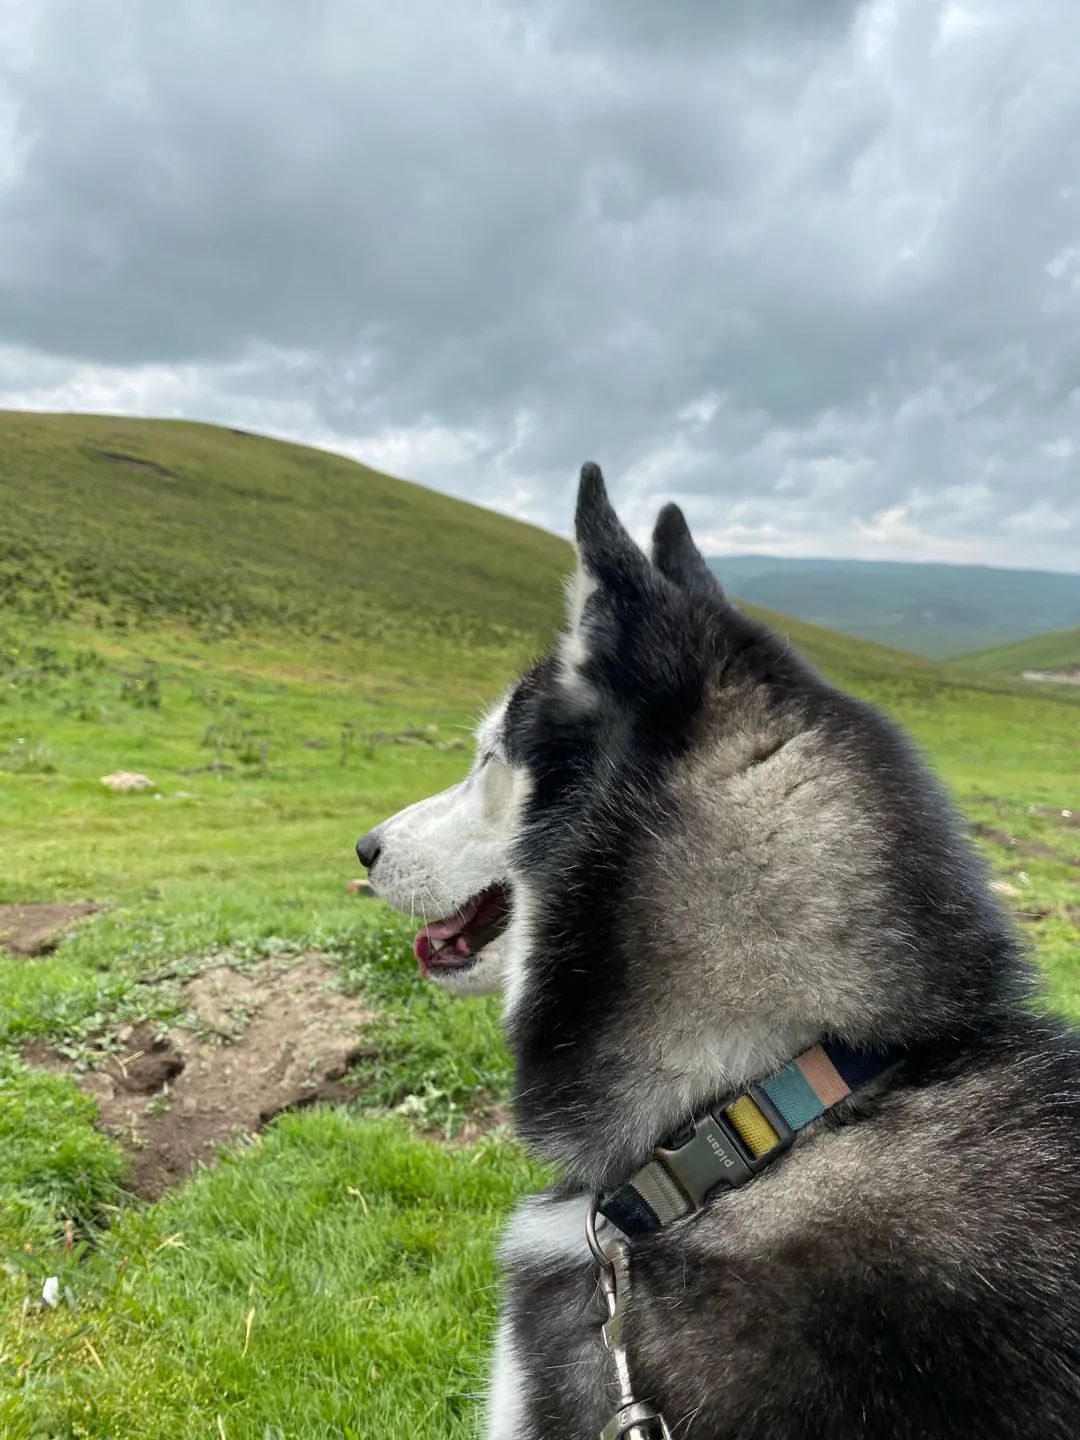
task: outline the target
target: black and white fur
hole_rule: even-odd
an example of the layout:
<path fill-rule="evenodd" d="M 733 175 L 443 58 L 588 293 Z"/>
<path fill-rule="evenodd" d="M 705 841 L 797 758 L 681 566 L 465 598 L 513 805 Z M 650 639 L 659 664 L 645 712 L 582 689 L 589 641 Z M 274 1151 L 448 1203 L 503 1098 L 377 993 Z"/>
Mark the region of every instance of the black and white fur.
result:
<path fill-rule="evenodd" d="M 584 467 L 575 522 L 579 563 L 565 636 L 512 689 L 481 729 L 476 763 L 465 782 L 381 825 L 371 883 L 392 904 L 450 913 L 495 882 L 507 888 L 510 923 L 473 960 L 434 976 L 462 994 L 501 988 L 516 1067 L 518 1133 L 565 1176 L 557 1189 L 523 1204 L 503 1246 L 505 1289 L 487 1420 L 488 1440 L 594 1439 L 614 1408 L 611 1368 L 599 1334 L 604 1310 L 582 1232 L 587 1196 L 621 1182 L 688 1118 L 824 1038 L 906 1048 L 899 1071 L 802 1132 L 791 1152 L 751 1184 L 631 1248 L 627 1344 L 639 1394 L 662 1409 L 677 1436 L 701 1440 L 826 1440 L 1023 1437 L 1072 1440 L 1080 1433 L 1080 1198 L 1078 1050 L 1070 1037 L 1033 1016 L 1017 946 L 941 789 L 897 727 L 869 706 L 836 690 L 776 636 L 729 605 L 674 506 L 660 512 L 650 561 L 622 530 L 595 466 Z"/>

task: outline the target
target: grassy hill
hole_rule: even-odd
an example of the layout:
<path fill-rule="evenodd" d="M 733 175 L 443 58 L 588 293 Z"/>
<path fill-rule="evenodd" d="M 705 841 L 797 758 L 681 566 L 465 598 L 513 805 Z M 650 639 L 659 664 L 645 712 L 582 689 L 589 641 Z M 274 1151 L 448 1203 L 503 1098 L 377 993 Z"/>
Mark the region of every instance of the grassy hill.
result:
<path fill-rule="evenodd" d="M 350 650 L 377 674 L 404 666 L 453 681 L 461 658 L 479 651 L 480 674 L 500 655 L 515 657 L 548 643 L 563 613 L 561 581 L 574 564 L 570 545 L 550 533 L 312 448 L 193 422 L 0 411 L 0 514 L 0 613 L 51 626 L 88 624 L 111 639 L 154 633 L 160 645 L 181 631 L 212 644 L 241 646 L 251 654 L 299 648 L 306 656 Z M 925 683 L 939 683 L 918 658 L 842 637 L 832 630 L 752 604 L 746 608 L 779 628 L 842 683 L 862 677 L 923 675 Z"/>
<path fill-rule="evenodd" d="M 546 532 L 388 476 L 326 452 L 213 426 L 185 422 L 0 412 L 0 603 L 44 621 L 87 615 L 109 627 L 135 628 L 155 620 L 183 621 L 209 637 L 287 630 L 312 637 L 327 632 L 431 650 L 446 636 L 487 643 L 549 635 L 562 601 L 551 581 L 571 565 L 569 546 Z"/>
<path fill-rule="evenodd" d="M 63 933 L 56 951 L 29 960 L 0 954 L 0 1433 L 8 1440 L 55 1435 L 118 1440 L 154 1435 L 277 1440 L 472 1436 L 495 1311 L 492 1247 L 512 1199 L 540 1179 L 499 1121 L 510 1078 L 495 1002 L 450 1002 L 418 981 L 405 922 L 349 892 L 355 836 L 389 812 L 462 776 L 472 719 L 556 626 L 571 550 L 554 537 L 317 452 L 200 425 L 64 416 L 0 415 L 0 805 L 4 846 L 0 903 L 96 901 L 106 908 Z M 772 619 L 832 677 L 887 709 L 915 732 L 965 811 L 1037 950 L 1055 1006 L 1080 1019 L 1076 948 L 1080 918 L 1080 831 L 1062 811 L 1080 809 L 1076 708 L 1051 692 L 920 659 L 778 616 Z M 129 1194 L 132 1157 L 145 1157 L 157 1125 L 196 1123 L 168 1088 L 120 1097 L 124 1120 L 101 1134 L 91 1090 L 117 1054 L 133 1065 L 139 1036 L 181 1032 L 234 1066 L 276 978 L 315 960 L 370 1013 L 349 1075 L 356 1097 L 346 1111 L 299 1107 L 255 1133 L 239 1127 L 218 1163 L 149 1204 Z M 192 1013 L 191 985 L 224 986 L 234 976 L 244 997 L 213 1023 Z M 113 794 L 99 778 L 120 769 L 145 773 L 149 789 Z M 59 1281 L 55 1309 L 40 1299 L 51 1276 Z"/>
<path fill-rule="evenodd" d="M 933 657 L 944 657 L 1011 643 L 1056 627 L 1080 624 L 1080 575 L 980 566 L 742 555 L 715 558 L 710 562 L 732 595 L 855 636 Z"/>
<path fill-rule="evenodd" d="M 1080 626 L 1053 631 L 1013 644 L 957 657 L 957 664 L 981 674 L 1006 678 L 1018 678 L 1025 671 L 1041 671 L 1057 673 L 1080 669 Z"/>
<path fill-rule="evenodd" d="M 562 580 L 574 562 L 568 543 L 544 531 L 314 449 L 213 426 L 186 422 L 0 412 L 0 612 L 10 627 L 21 619 L 43 637 L 70 629 L 92 631 L 110 648 L 130 639 L 146 655 L 149 635 L 162 658 L 190 640 L 245 659 L 249 668 L 298 662 L 310 670 L 321 657 L 332 670 L 346 653 L 377 685 L 389 673 L 405 681 L 433 675 L 452 691 L 548 643 L 562 615 Z M 919 674 L 921 661 L 750 605 L 841 678 Z"/>

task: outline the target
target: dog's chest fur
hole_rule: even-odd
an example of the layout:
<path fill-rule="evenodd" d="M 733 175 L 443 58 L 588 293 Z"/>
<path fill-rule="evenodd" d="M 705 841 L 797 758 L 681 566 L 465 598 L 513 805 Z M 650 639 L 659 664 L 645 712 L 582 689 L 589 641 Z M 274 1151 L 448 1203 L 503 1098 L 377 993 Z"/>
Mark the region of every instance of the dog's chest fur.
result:
<path fill-rule="evenodd" d="M 1066 1382 L 1080 1309 L 1075 1259 L 1060 1238 L 1075 1227 L 1080 1186 L 1068 1122 L 1077 1122 L 1071 1059 L 1013 1043 L 952 1072 L 878 1096 L 844 1125 L 822 1122 L 774 1170 L 694 1218 L 632 1245 L 627 1340 L 637 1391 L 659 1405 L 677 1436 L 756 1440 L 954 1437 L 959 1440 L 1017 1437 L 1064 1440 L 1075 1435 L 1080 1389 Z M 616 1407 L 611 1367 L 599 1333 L 606 1312 L 584 1239 L 585 1197 L 531 1199 L 516 1213 L 504 1245 L 506 1297 L 489 1409 L 489 1440 L 596 1437 Z M 1007 1341 L 1021 1316 L 1026 1342 L 1021 1352 Z"/>

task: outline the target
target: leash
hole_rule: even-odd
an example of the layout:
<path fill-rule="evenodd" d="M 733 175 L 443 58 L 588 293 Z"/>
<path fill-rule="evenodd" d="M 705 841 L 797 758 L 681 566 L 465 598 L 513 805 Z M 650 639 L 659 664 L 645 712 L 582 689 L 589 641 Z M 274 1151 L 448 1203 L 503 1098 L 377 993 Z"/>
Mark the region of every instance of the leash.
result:
<path fill-rule="evenodd" d="M 629 1288 L 629 1266 L 626 1246 L 619 1241 L 612 1242 L 612 1254 L 608 1254 L 596 1234 L 597 1198 L 593 1196 L 586 1216 L 586 1240 L 599 1268 L 600 1283 L 608 1310 L 608 1318 L 602 1326 L 603 1341 L 612 1358 L 617 1390 L 617 1409 L 600 1433 L 600 1440 L 671 1440 L 671 1432 L 663 1416 L 652 1406 L 635 1398 L 626 1348 L 623 1339 L 623 1321 Z"/>
<path fill-rule="evenodd" d="M 586 1241 L 599 1269 L 599 1280 L 609 1314 L 601 1332 L 614 1369 L 618 1400 L 616 1411 L 600 1433 L 600 1440 L 671 1440 L 671 1430 L 662 1414 L 651 1404 L 636 1399 L 622 1327 L 630 1282 L 628 1249 L 624 1241 L 612 1240 L 606 1249 L 596 1233 L 596 1220 L 602 1214 L 630 1240 L 656 1231 L 705 1208 L 716 1197 L 747 1184 L 789 1149 L 799 1131 L 898 1064 L 903 1055 L 895 1050 L 864 1051 L 836 1042 L 821 1042 L 761 1081 L 691 1122 L 668 1141 L 656 1147 L 650 1161 L 614 1191 L 591 1199 L 586 1219 Z"/>

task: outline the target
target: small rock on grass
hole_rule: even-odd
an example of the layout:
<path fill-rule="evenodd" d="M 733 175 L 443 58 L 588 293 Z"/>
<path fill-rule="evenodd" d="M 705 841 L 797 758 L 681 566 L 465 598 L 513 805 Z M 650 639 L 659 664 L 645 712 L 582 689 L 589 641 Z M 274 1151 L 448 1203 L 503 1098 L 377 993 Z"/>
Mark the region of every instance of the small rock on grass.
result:
<path fill-rule="evenodd" d="M 110 789 L 117 791 L 128 791 L 148 789 L 154 787 L 154 782 L 147 776 L 138 772 L 118 771 L 105 776 L 100 777 L 100 783 Z"/>

